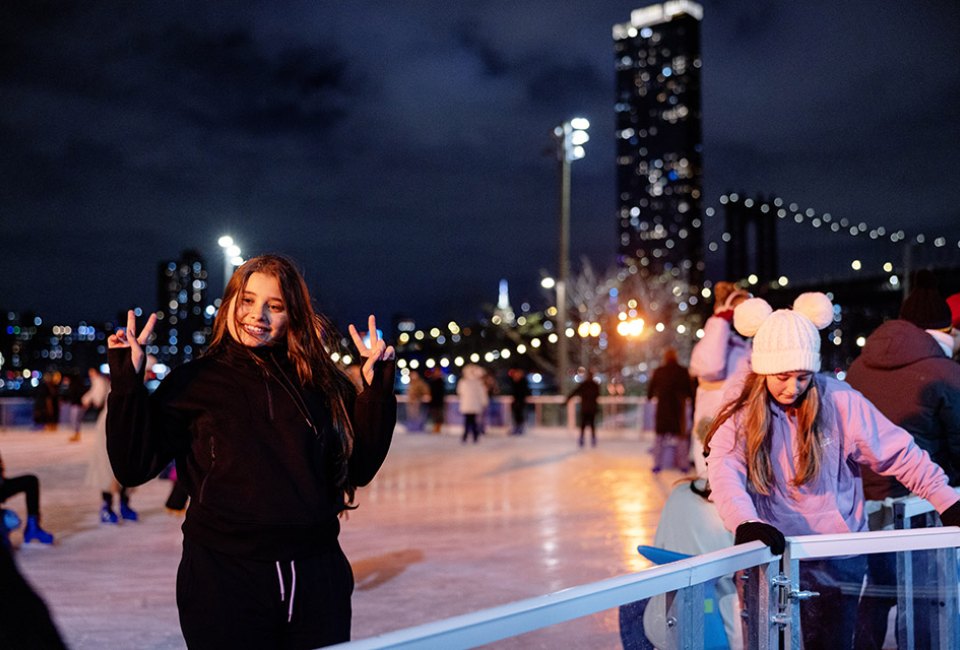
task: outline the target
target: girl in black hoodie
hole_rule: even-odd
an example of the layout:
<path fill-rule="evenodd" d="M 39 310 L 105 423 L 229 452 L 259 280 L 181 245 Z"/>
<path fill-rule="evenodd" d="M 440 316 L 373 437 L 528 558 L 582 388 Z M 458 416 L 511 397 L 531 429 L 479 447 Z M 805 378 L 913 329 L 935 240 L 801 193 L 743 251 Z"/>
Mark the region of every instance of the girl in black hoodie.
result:
<path fill-rule="evenodd" d="M 363 359 L 360 392 L 332 361 L 327 350 L 337 347 L 338 337 L 327 321 L 313 311 L 305 281 L 289 260 L 267 254 L 240 265 L 228 283 L 206 355 L 173 371 L 150 396 L 143 386 L 144 347 L 157 320 L 152 314 L 138 337 L 134 313 L 129 311 L 127 328 L 109 337 L 109 354 L 112 379 L 107 425 L 107 448 L 116 476 L 123 485 L 134 486 L 150 480 L 173 459 L 191 499 L 183 527 L 184 550 L 177 578 L 177 600 L 183 634 L 190 648 L 313 648 L 349 640 L 353 573 L 338 543 L 340 513 L 352 507 L 355 488 L 369 483 L 385 459 L 396 419 L 393 350 L 378 338 L 374 316 L 369 318 L 369 345 L 351 324 L 349 331 Z"/>

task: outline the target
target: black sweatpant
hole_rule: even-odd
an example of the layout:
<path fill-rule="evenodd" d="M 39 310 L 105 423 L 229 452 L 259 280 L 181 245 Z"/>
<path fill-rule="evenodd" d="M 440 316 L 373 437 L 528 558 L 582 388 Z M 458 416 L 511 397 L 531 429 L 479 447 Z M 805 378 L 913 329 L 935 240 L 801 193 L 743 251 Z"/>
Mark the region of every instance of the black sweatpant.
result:
<path fill-rule="evenodd" d="M 336 644 L 350 640 L 351 614 L 351 596 L 354 584 L 351 567 L 338 544 L 320 555 L 293 561 L 275 562 L 245 559 L 222 554 L 184 539 L 182 557 L 177 576 L 177 600 L 182 632 L 190 649 L 260 648 L 306 649 Z"/>
<path fill-rule="evenodd" d="M 8 498 L 18 493 L 23 492 L 25 496 L 27 511 L 28 516 L 39 516 L 40 509 L 39 502 L 39 479 L 34 475 L 23 475 L 19 476 L 7 478 L 0 485 L 0 504 Z"/>

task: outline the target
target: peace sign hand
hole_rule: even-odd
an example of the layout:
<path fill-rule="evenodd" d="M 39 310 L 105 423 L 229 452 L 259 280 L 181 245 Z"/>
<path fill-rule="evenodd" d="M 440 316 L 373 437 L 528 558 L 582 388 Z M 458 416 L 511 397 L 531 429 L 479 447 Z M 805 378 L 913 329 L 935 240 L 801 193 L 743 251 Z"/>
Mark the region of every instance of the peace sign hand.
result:
<path fill-rule="evenodd" d="M 361 356 L 365 358 L 362 368 L 362 372 L 367 385 L 372 384 L 374 373 L 374 366 L 377 361 L 394 359 L 395 351 L 392 346 L 387 346 L 385 342 L 379 338 L 376 326 L 376 318 L 370 314 L 368 322 L 369 346 L 365 344 L 363 338 L 351 323 L 348 327 L 349 332 Z"/>
<path fill-rule="evenodd" d="M 156 314 L 152 313 L 138 337 L 136 330 L 136 316 L 133 310 L 128 310 L 126 329 L 118 328 L 116 332 L 108 338 L 108 348 L 131 348 L 131 359 L 135 372 L 139 373 L 141 369 L 146 355 L 143 347 L 151 336 L 157 320 Z"/>

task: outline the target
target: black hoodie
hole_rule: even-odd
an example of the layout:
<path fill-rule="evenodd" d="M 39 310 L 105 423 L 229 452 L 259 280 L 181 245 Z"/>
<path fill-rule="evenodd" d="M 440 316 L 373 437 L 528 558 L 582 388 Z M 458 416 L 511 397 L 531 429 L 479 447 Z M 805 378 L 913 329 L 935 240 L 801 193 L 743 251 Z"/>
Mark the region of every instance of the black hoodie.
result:
<path fill-rule="evenodd" d="M 912 434 L 918 446 L 929 453 L 932 460 L 944 469 L 952 486 L 960 485 L 960 365 L 948 358 L 934 338 L 925 331 L 905 320 L 892 320 L 884 323 L 869 336 L 860 355 L 850 367 L 846 381 L 870 400 L 886 417 Z M 863 478 L 865 498 L 875 500 L 906 495 L 909 491 L 894 479 L 879 476 L 865 469 Z"/>
<path fill-rule="evenodd" d="M 152 395 L 148 395 L 141 378 L 134 373 L 128 348 L 108 351 L 112 380 L 107 419 L 107 446 L 113 470 L 121 484 L 133 487 L 154 478 L 171 459 L 176 459 L 178 477 L 192 497 L 183 528 L 185 538 L 220 552 L 253 559 L 294 560 L 318 554 L 336 544 L 339 530 L 338 514 L 345 508 L 343 492 L 336 484 L 337 460 L 343 453 L 324 394 L 302 386 L 283 345 L 251 349 L 231 341 L 218 352 L 173 370 Z M 357 487 L 368 484 L 383 463 L 391 441 L 396 418 L 396 400 L 393 392 L 394 364 L 386 362 L 376 364 L 374 380 L 347 406 L 354 431 L 354 442 L 348 465 L 348 482 Z"/>

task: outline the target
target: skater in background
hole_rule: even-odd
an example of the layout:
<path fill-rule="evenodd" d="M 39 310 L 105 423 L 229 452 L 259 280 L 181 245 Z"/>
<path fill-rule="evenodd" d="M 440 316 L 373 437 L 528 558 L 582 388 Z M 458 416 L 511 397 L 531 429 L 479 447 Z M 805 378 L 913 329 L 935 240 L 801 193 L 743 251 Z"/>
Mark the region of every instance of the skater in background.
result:
<path fill-rule="evenodd" d="M 713 315 L 707 319 L 703 329 L 704 335 L 692 348 L 690 359 L 689 373 L 696 382 L 693 416 L 693 425 L 690 438 L 691 455 L 697 475 L 706 476 L 706 463 L 703 452 L 703 440 L 723 402 L 725 395 L 729 392 L 737 391 L 740 383 L 749 371 L 750 342 L 736 332 L 732 325 L 734 308 L 752 295 L 730 282 L 721 281 L 716 283 L 714 290 L 715 301 Z"/>
<path fill-rule="evenodd" d="M 443 372 L 439 367 L 427 370 L 426 378 L 430 391 L 430 398 L 428 406 L 429 413 L 432 424 L 432 433 L 437 434 L 442 433 L 442 427 L 445 421 L 445 410 L 446 384 Z"/>
<path fill-rule="evenodd" d="M 488 404 L 489 398 L 484 379 L 485 372 L 480 366 L 471 363 L 464 366 L 462 375 L 457 384 L 456 390 L 459 398 L 460 411 L 464 418 L 464 428 L 461 442 L 466 443 L 472 434 L 474 444 L 478 442 L 481 433 L 479 420 Z"/>
<path fill-rule="evenodd" d="M 407 391 L 406 418 L 406 424 L 408 432 L 423 432 L 425 423 L 424 409 L 424 401 L 430 397 L 430 388 L 427 383 L 416 370 L 411 370 L 409 376 L 409 382 Z"/>
<path fill-rule="evenodd" d="M 654 372 L 648 386 L 648 399 L 656 399 L 654 461 L 653 472 L 657 473 L 664 469 L 675 468 L 685 473 L 690 469 L 689 452 L 689 436 L 687 430 L 687 424 L 689 417 L 689 404 L 693 397 L 692 383 L 686 368 L 678 363 L 677 351 L 673 348 L 668 348 L 664 351 L 662 363 Z"/>
<path fill-rule="evenodd" d="M 60 416 L 59 387 L 62 376 L 60 372 L 48 371 L 43 373 L 34 395 L 34 405 L 33 412 L 35 429 L 45 429 L 49 431 L 57 431 Z"/>
<path fill-rule="evenodd" d="M 510 368 L 508 374 L 510 381 L 510 390 L 513 400 L 511 406 L 511 412 L 513 423 L 512 435 L 523 435 L 525 427 L 527 400 L 530 396 L 531 392 L 527 378 L 526 371 L 521 368 Z"/>
<path fill-rule="evenodd" d="M 580 397 L 580 407 L 579 436 L 578 443 L 579 447 L 583 447 L 585 443 L 585 431 L 589 427 L 591 434 L 591 445 L 595 447 L 597 443 L 596 430 L 596 419 L 600 389 L 591 370 L 585 369 L 583 377 L 583 382 L 566 397 L 565 404 L 569 403 L 575 397 Z"/>
<path fill-rule="evenodd" d="M 66 392 L 64 396 L 67 406 L 67 418 L 72 434 L 68 440 L 71 442 L 79 442 L 81 439 L 81 428 L 83 416 L 85 410 L 82 403 L 83 396 L 87 390 L 83 378 L 79 372 L 74 372 L 65 376 L 66 385 Z"/>
<path fill-rule="evenodd" d="M 96 378 L 92 378 L 91 390 L 84 395 L 84 402 L 88 408 L 101 409 L 92 432 L 93 441 L 89 456 L 85 484 L 89 487 L 97 490 L 101 497 L 101 504 L 98 515 L 101 524 L 118 524 L 121 520 L 134 522 L 139 520 L 139 514 L 130 505 L 131 490 L 121 485 L 114 475 L 107 452 L 106 424 L 108 415 L 107 398 L 110 391 L 110 379 L 97 371 Z M 151 370 L 144 376 L 152 376 L 152 369 L 157 359 L 150 355 L 147 359 L 147 367 Z M 119 511 L 114 507 L 119 504 Z"/>

